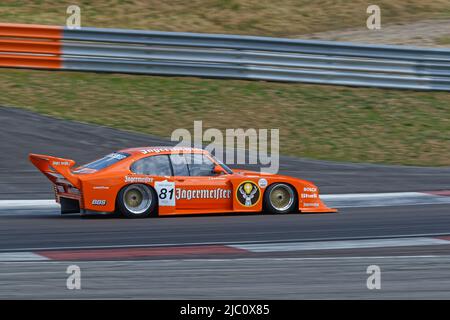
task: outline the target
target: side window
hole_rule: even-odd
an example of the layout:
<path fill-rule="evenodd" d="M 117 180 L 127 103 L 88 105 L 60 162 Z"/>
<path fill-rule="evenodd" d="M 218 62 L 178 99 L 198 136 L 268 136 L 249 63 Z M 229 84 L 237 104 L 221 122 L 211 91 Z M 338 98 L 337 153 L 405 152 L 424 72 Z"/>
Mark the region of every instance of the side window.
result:
<path fill-rule="evenodd" d="M 191 176 L 212 176 L 214 175 L 213 170 L 215 166 L 215 165 L 209 158 L 204 155 L 200 154 L 191 154 L 186 156 L 188 163 L 189 171 Z"/>
<path fill-rule="evenodd" d="M 186 159 L 183 155 L 175 154 L 171 154 L 170 156 L 171 164 L 172 162 L 173 174 L 175 176 L 189 176 L 189 172 L 187 164 Z"/>
<path fill-rule="evenodd" d="M 171 169 L 168 155 L 157 155 L 141 159 L 132 164 L 131 168 L 130 168 L 132 172 L 139 174 L 159 176 L 172 176 Z"/>

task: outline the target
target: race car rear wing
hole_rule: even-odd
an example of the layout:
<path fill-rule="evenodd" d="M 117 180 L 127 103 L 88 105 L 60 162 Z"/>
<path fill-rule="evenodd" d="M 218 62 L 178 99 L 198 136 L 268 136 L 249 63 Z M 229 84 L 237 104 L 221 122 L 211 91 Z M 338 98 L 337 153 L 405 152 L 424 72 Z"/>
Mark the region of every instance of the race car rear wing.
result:
<path fill-rule="evenodd" d="M 74 160 L 55 157 L 46 155 L 34 154 L 29 154 L 29 159 L 52 183 L 56 184 L 64 179 L 66 180 L 76 188 L 80 189 L 81 184 L 79 179 L 76 175 L 72 173 L 71 169 L 75 164 Z"/>

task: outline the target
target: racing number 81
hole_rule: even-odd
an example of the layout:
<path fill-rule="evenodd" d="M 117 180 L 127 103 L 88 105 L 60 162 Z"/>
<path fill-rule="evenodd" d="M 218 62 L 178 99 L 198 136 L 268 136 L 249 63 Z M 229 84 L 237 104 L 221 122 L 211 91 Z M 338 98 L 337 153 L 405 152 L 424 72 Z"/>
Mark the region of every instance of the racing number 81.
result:
<path fill-rule="evenodd" d="M 159 198 L 163 200 L 167 198 L 167 194 L 169 193 L 169 198 L 167 199 L 171 200 L 173 199 L 173 197 L 174 189 L 167 190 L 169 189 L 166 188 L 162 188 L 160 189 Z"/>
<path fill-rule="evenodd" d="M 175 182 L 163 181 L 161 182 L 156 182 L 155 185 L 155 191 L 156 189 L 159 205 L 160 206 L 175 206 Z"/>

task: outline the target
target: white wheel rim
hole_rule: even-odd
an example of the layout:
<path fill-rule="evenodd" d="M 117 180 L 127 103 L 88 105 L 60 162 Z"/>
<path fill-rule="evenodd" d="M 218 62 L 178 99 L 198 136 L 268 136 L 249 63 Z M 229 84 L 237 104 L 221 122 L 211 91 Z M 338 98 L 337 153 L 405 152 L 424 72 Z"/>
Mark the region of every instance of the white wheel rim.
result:
<path fill-rule="evenodd" d="M 137 215 L 146 212 L 150 207 L 153 201 L 151 192 L 147 187 L 140 185 L 129 185 L 125 190 L 123 194 L 123 202 L 127 210 L 132 213 Z"/>
<path fill-rule="evenodd" d="M 271 204 L 276 210 L 281 211 L 285 211 L 289 209 L 292 205 L 295 199 L 293 190 L 290 186 L 283 184 L 279 184 L 272 188 L 270 192 L 269 197 Z"/>

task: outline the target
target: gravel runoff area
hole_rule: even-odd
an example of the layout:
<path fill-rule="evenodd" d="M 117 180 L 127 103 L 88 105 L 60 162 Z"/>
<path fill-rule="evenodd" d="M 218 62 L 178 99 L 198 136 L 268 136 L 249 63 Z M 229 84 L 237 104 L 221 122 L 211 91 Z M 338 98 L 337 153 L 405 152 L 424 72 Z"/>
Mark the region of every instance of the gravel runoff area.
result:
<path fill-rule="evenodd" d="M 381 17 L 381 30 L 370 30 L 366 28 L 348 29 L 308 34 L 299 36 L 299 38 L 306 39 L 311 39 L 341 41 L 347 41 L 365 43 L 387 44 L 402 45 L 440 47 L 450 47 L 450 19 L 438 20 L 424 20 L 412 23 L 394 24 L 383 24 L 383 17 Z"/>

